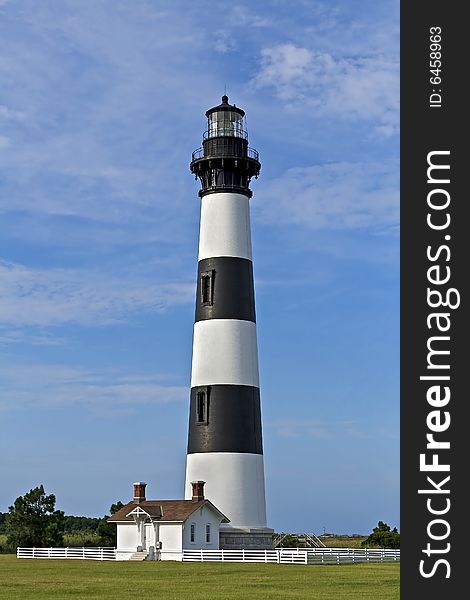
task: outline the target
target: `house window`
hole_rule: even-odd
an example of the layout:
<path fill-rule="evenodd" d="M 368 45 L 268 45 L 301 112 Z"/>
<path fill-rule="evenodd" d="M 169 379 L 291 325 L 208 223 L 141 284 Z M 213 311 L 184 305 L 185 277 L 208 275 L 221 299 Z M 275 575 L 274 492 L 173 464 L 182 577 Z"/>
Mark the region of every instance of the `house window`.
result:
<path fill-rule="evenodd" d="M 196 398 L 196 420 L 197 424 L 208 424 L 208 414 L 209 392 L 209 388 L 203 388 L 198 390 Z"/>
<path fill-rule="evenodd" d="M 214 269 L 209 271 L 203 272 L 201 274 L 200 288 L 201 294 L 201 302 L 203 306 L 211 306 L 213 303 L 214 274 Z"/>
<path fill-rule="evenodd" d="M 193 543 L 195 542 L 196 529 L 196 525 L 195 523 L 191 523 L 190 528 L 190 542 Z"/>
<path fill-rule="evenodd" d="M 211 541 L 211 526 L 210 524 L 206 524 L 206 543 L 210 543 Z"/>

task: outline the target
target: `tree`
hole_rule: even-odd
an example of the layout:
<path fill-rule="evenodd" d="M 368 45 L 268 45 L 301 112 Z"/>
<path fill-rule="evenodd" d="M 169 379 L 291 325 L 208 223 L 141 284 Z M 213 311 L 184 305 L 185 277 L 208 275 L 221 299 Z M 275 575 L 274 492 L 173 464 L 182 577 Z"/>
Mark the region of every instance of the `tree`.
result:
<path fill-rule="evenodd" d="M 378 526 L 374 528 L 372 532 L 367 539 L 362 542 L 362 546 L 378 546 L 382 548 L 388 548 L 395 549 L 400 548 L 400 535 L 396 527 L 392 531 L 389 525 L 379 520 Z"/>
<path fill-rule="evenodd" d="M 78 516 L 66 515 L 64 523 L 64 533 L 73 533 L 85 531 L 95 531 L 99 523 L 100 519 L 93 517 L 84 517 Z"/>
<path fill-rule="evenodd" d="M 276 547 L 283 548 L 298 548 L 303 546 L 299 541 L 299 537 L 295 534 L 284 533 L 277 534 L 279 541 Z"/>
<path fill-rule="evenodd" d="M 0 533 L 2 533 L 4 532 L 6 513 L 4 513 L 0 512 Z"/>
<path fill-rule="evenodd" d="M 110 510 L 111 515 L 115 514 L 120 509 L 125 505 L 120 501 L 117 502 L 111 505 Z"/>
<path fill-rule="evenodd" d="M 111 547 L 115 547 L 117 543 L 117 530 L 116 526 L 107 522 L 109 515 L 105 515 L 99 522 L 97 527 L 96 532 L 100 538 L 100 542 L 101 546 Z M 111 505 L 110 510 L 111 515 L 115 513 L 125 505 L 120 501 L 119 501 Z"/>
<path fill-rule="evenodd" d="M 15 500 L 14 505 L 9 507 L 9 511 L 5 519 L 5 530 L 7 534 L 7 542 L 15 546 L 30 546 L 43 547 L 63 545 L 64 517 L 63 511 L 55 510 L 55 503 L 56 499 L 54 494 L 46 495 L 42 484 Z"/>

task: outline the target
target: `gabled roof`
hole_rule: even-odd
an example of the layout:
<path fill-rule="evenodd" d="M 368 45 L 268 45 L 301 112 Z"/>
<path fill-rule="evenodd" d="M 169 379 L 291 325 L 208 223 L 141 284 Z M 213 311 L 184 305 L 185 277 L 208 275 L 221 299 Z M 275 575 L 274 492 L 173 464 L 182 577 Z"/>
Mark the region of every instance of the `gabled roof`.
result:
<path fill-rule="evenodd" d="M 151 509 L 149 512 L 142 508 L 140 504 L 134 504 L 134 508 L 125 516 L 129 517 L 142 516 L 149 517 L 153 519 L 158 519 L 162 517 L 163 511 L 161 505 Z"/>
<path fill-rule="evenodd" d="M 199 501 L 187 500 L 146 500 L 136 503 L 132 501 L 128 503 L 109 518 L 107 522 L 133 522 L 134 520 L 130 513 L 138 507 L 144 510 L 152 520 L 156 520 L 162 522 L 183 522 L 194 512 L 199 508 L 206 505 L 208 506 L 222 517 L 222 522 L 226 523 L 230 520 L 222 513 L 208 500 L 204 499 Z"/>

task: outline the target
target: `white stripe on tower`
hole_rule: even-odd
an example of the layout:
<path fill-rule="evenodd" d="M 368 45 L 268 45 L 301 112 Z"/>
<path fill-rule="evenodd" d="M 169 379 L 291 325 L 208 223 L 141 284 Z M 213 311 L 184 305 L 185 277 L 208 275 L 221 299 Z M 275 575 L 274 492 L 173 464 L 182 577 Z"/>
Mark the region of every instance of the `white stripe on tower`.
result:
<path fill-rule="evenodd" d="M 234 527 L 266 527 L 265 489 L 263 455 L 248 453 L 203 453 L 189 454 L 187 462 L 185 498 L 190 500 L 192 495 L 190 482 L 200 480 L 206 481 L 205 494 L 208 499 L 231 519 L 230 525 Z M 241 493 L 239 485 L 243 485 L 243 493 Z"/>
<path fill-rule="evenodd" d="M 192 370 L 191 387 L 220 384 L 244 385 L 259 387 L 258 360 L 257 351 L 256 324 L 248 321 L 233 319 L 212 319 L 196 322 L 194 328 Z"/>
<path fill-rule="evenodd" d="M 212 193 L 204 196 L 201 201 L 201 213 L 199 247 L 199 261 L 207 258 L 223 256 L 232 256 L 252 260 L 252 252 L 250 218 L 249 199 L 246 195 L 235 193 Z"/>

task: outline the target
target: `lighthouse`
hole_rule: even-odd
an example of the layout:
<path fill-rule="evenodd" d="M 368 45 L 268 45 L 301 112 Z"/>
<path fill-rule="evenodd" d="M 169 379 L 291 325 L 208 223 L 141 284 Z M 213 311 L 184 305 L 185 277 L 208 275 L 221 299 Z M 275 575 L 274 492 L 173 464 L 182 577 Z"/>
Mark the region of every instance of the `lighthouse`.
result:
<path fill-rule="evenodd" d="M 249 201 L 252 196 L 250 181 L 260 173 L 259 153 L 249 147 L 245 123 L 245 112 L 223 95 L 221 104 L 206 111 L 207 128 L 203 136 L 203 146 L 192 153 L 191 171 L 200 181 L 201 210 L 196 301 L 192 362 L 188 446 L 185 493 L 187 500 L 192 497 L 192 482 L 204 480 L 206 496 L 230 519 L 230 523 L 220 528 L 220 548 L 272 548 L 272 529 L 267 529 L 257 343 Z"/>

